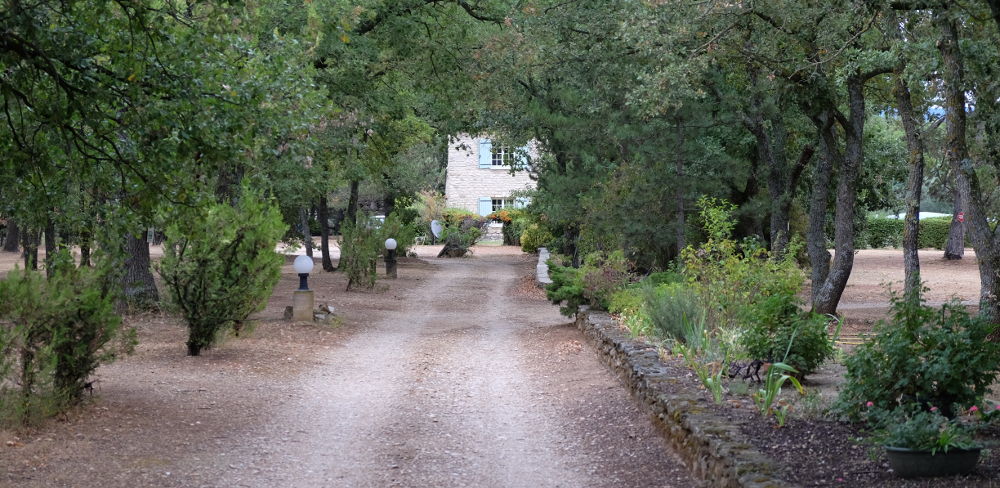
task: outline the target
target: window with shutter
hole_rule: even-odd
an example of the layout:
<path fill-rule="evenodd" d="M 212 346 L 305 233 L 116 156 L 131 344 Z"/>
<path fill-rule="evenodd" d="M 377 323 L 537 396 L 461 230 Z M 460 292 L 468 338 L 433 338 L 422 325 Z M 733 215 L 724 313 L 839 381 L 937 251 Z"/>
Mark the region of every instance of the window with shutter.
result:
<path fill-rule="evenodd" d="M 478 202 L 478 212 L 480 216 L 484 216 L 488 215 L 493 212 L 492 203 L 492 198 L 488 197 L 479 197 Z"/>
<path fill-rule="evenodd" d="M 488 139 L 482 139 L 479 141 L 478 162 L 478 167 L 487 169 L 492 167 L 492 142 Z"/>

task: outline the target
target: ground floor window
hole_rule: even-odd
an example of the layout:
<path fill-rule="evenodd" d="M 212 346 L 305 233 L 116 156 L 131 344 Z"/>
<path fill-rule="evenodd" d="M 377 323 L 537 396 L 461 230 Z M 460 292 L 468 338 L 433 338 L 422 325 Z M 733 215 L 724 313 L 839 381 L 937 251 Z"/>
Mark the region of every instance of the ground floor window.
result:
<path fill-rule="evenodd" d="M 508 199 L 500 198 L 492 198 L 492 211 L 495 212 L 501 210 L 505 208 L 514 208 L 514 200 L 507 198 Z"/>

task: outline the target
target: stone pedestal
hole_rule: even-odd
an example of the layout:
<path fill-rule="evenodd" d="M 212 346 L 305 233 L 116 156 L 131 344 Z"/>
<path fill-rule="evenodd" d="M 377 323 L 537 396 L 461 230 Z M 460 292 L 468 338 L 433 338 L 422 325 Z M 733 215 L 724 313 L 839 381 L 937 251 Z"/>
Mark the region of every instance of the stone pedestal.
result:
<path fill-rule="evenodd" d="M 297 290 L 293 292 L 292 320 L 297 321 L 305 321 L 309 322 L 313 321 L 313 312 L 315 307 L 314 302 L 314 292 L 311 290 Z"/>

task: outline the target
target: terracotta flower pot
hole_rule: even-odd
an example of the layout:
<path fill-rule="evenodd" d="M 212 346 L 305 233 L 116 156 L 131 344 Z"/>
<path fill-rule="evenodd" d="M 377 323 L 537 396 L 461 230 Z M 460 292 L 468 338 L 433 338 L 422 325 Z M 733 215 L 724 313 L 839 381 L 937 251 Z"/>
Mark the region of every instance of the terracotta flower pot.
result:
<path fill-rule="evenodd" d="M 971 473 L 975 468 L 980 455 L 981 448 L 961 449 L 951 449 L 947 452 L 938 452 L 932 455 L 930 451 L 915 450 L 904 448 L 885 446 L 887 456 L 890 466 L 897 475 L 904 478 L 927 477 L 937 477 Z"/>

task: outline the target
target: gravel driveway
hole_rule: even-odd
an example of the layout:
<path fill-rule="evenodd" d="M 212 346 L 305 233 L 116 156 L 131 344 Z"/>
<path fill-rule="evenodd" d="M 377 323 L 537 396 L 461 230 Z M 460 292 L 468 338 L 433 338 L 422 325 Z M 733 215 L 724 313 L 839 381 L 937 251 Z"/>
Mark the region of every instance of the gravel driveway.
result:
<path fill-rule="evenodd" d="M 175 351 L 149 345 L 135 357 L 101 370 L 102 397 L 67 419 L 9 439 L 0 449 L 0 466 L 7 464 L 5 481 L 11 486 L 156 486 L 504 487 L 697 486 L 620 384 L 606 371 L 578 331 L 527 283 L 535 264 L 525 256 L 492 252 L 465 259 L 428 259 L 420 269 L 402 263 L 401 280 L 390 282 L 388 291 L 364 295 L 334 290 L 336 274 L 314 280 L 318 293 L 351 308 L 337 334 L 297 331 L 267 317 L 254 339 L 231 340 L 207 359 L 184 358 Z M 300 365 L 293 371 L 273 371 L 283 361 Z M 282 278 L 293 285 L 294 275 Z"/>

